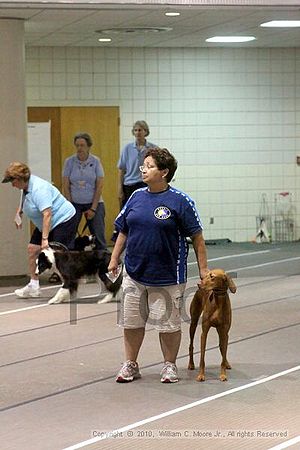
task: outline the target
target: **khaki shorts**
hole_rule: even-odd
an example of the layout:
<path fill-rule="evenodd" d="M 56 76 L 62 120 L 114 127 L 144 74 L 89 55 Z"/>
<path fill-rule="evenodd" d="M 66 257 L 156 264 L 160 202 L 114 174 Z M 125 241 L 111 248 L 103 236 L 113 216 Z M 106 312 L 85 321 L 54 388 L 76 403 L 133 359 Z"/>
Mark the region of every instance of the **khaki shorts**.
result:
<path fill-rule="evenodd" d="M 124 328 L 129 329 L 145 328 L 146 322 L 160 332 L 175 332 L 181 330 L 181 309 L 183 296 L 185 288 L 185 284 L 166 286 L 147 286 L 134 281 L 125 271 L 122 286 L 123 294 L 118 319 L 118 324 Z"/>

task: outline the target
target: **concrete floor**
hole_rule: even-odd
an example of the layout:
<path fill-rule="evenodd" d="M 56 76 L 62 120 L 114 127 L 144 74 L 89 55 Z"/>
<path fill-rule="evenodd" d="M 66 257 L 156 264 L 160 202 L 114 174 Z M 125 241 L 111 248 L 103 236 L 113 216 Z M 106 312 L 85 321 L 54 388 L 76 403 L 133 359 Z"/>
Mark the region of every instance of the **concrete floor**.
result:
<path fill-rule="evenodd" d="M 220 357 L 216 332 L 213 328 L 209 334 L 206 356 L 207 380 L 203 383 L 194 382 L 196 371 L 187 371 L 189 338 L 188 307 L 198 281 L 194 253 L 190 251 L 189 264 L 189 279 L 184 310 L 183 336 L 178 361 L 180 382 L 172 385 L 161 385 L 159 374 L 162 362 L 157 333 L 148 325 L 139 360 L 142 378 L 130 384 L 117 384 L 114 379 L 123 359 L 122 330 L 116 326 L 118 303 L 97 305 L 95 298 L 79 300 L 75 305 L 47 305 L 47 300 L 55 293 L 57 286 L 43 286 L 44 299 L 17 299 L 13 293 L 15 286 L 0 287 L 0 321 L 1 325 L 0 390 L 1 411 L 0 449 L 4 450 L 121 449 L 168 449 L 172 447 L 178 449 L 256 449 L 287 448 L 277 446 L 300 436 L 300 362 L 299 353 L 300 331 L 299 293 L 300 271 L 300 242 L 287 244 L 232 244 L 208 245 L 209 267 L 222 267 L 234 276 L 238 289 L 235 295 L 231 294 L 233 321 L 229 339 L 228 358 L 232 365 L 228 381 L 223 383 L 218 380 Z M 97 287 L 88 284 L 80 287 L 81 296 L 97 294 Z M 199 330 L 195 342 L 197 365 L 199 360 Z M 300 438 L 291 448 L 300 448 Z"/>

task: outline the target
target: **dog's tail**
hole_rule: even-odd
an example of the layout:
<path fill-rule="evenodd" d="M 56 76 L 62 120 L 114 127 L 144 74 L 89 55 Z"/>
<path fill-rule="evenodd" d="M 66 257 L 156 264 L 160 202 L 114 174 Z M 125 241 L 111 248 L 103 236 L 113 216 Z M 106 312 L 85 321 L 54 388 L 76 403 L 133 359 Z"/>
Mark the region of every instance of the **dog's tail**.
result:
<path fill-rule="evenodd" d="M 111 280 L 106 273 L 104 274 L 99 274 L 99 276 L 100 280 L 104 283 L 106 288 L 108 291 L 113 293 L 115 297 L 121 286 L 123 278 L 123 276 L 122 271 L 118 276 L 116 280 L 114 282 L 112 281 Z"/>

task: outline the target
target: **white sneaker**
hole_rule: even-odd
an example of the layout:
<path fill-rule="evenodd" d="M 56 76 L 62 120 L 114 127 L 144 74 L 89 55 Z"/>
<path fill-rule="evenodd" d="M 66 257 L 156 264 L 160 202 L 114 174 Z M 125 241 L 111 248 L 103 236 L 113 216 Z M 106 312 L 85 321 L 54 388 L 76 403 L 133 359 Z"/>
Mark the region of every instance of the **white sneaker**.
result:
<path fill-rule="evenodd" d="M 120 370 L 117 375 L 116 380 L 116 382 L 123 383 L 130 382 L 134 380 L 135 379 L 141 378 L 141 375 L 139 371 L 139 367 L 137 363 L 129 360 L 125 362 L 124 362 Z"/>
<path fill-rule="evenodd" d="M 39 288 L 34 288 L 29 284 L 24 287 L 25 288 L 17 289 L 14 291 L 17 297 L 24 298 L 28 298 L 32 297 L 34 298 L 39 297 L 41 296 L 41 292 Z"/>
<path fill-rule="evenodd" d="M 178 377 L 178 373 L 177 368 L 175 364 L 170 362 L 165 362 L 163 368 L 161 372 L 161 382 L 164 383 L 175 383 L 179 381 Z"/>

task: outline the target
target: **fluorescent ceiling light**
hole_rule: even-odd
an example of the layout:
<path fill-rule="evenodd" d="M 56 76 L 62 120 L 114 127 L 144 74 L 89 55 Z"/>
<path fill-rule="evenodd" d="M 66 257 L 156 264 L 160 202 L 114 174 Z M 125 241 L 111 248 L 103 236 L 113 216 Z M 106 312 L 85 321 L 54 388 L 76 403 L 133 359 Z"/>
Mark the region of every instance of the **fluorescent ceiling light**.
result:
<path fill-rule="evenodd" d="M 178 16 L 181 14 L 178 12 L 166 12 L 165 15 L 168 16 L 172 16 L 170 17 L 174 16 Z"/>
<path fill-rule="evenodd" d="M 300 20 L 274 20 L 272 21 L 266 22 L 261 24 L 260 26 L 263 27 L 300 27 Z"/>
<path fill-rule="evenodd" d="M 216 36 L 206 39 L 206 42 L 210 42 L 227 43 L 233 43 L 246 42 L 251 41 L 257 39 L 253 36 Z"/>
<path fill-rule="evenodd" d="M 110 38 L 99 38 L 98 41 L 101 42 L 111 42 L 112 39 Z"/>

